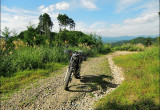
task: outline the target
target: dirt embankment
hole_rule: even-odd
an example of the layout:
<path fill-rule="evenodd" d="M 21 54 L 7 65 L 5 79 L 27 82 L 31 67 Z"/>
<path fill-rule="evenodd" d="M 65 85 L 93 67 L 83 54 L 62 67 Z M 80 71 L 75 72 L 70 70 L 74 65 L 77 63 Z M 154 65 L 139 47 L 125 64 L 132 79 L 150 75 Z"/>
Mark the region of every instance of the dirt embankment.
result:
<path fill-rule="evenodd" d="M 94 58 L 92 58 L 82 64 L 81 73 L 82 79 L 75 79 L 74 77 L 69 87 L 69 91 L 65 91 L 64 88 L 64 81 L 63 81 L 67 67 L 60 71 L 58 71 L 63 73 L 61 74 L 60 74 L 40 80 L 13 94 L 10 99 L 1 103 L 1 109 L 10 110 L 14 109 L 19 110 L 36 110 L 34 109 L 39 110 L 41 109 L 46 110 L 52 109 L 50 110 L 90 110 L 94 109 L 94 103 L 100 98 L 108 94 L 114 90 L 122 83 L 124 79 L 122 71 L 122 69 L 116 66 L 113 61 L 112 58 L 117 55 L 122 55 L 132 53 L 130 52 L 115 52 L 115 53 L 100 57 Z M 110 73 L 109 74 L 105 74 L 106 70 L 102 65 L 103 64 L 108 60 L 109 65 L 110 69 Z"/>

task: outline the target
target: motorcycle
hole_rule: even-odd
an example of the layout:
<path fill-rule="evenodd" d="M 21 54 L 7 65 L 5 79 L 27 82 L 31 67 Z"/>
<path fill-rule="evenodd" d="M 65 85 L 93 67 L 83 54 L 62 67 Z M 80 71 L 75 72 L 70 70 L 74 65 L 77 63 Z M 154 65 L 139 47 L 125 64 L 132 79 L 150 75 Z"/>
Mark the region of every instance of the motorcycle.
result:
<path fill-rule="evenodd" d="M 64 85 L 64 89 L 66 90 L 70 89 L 68 88 L 68 84 L 72 81 L 72 76 L 73 76 L 77 79 L 78 79 L 82 78 L 80 76 L 80 71 L 82 62 L 87 60 L 87 55 L 80 51 L 76 51 L 74 52 L 70 50 L 65 50 L 64 53 L 66 53 L 70 55 L 69 67 L 68 67 L 64 80 L 65 84 Z"/>

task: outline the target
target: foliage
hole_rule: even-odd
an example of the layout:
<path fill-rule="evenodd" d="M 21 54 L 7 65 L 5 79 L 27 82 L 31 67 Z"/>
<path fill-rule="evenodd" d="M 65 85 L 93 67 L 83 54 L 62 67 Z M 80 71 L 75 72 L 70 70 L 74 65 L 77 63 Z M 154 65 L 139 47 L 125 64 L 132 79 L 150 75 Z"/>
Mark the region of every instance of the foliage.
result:
<path fill-rule="evenodd" d="M 111 46 L 109 44 L 105 44 L 105 45 L 98 46 L 98 52 L 104 54 L 109 53 L 113 50 L 111 50 Z"/>
<path fill-rule="evenodd" d="M 24 39 L 22 39 L 30 45 L 33 46 L 34 44 L 33 40 L 34 40 L 35 35 L 36 37 L 36 31 L 34 27 L 32 26 L 27 26 L 27 29 L 24 33 Z"/>
<path fill-rule="evenodd" d="M 153 38 L 149 37 L 148 38 L 142 37 L 138 37 L 136 38 L 131 40 L 125 41 L 127 40 L 121 41 L 117 41 L 119 42 L 112 43 L 112 47 L 121 46 L 121 45 L 129 43 L 134 44 L 139 44 L 140 43 L 146 46 L 147 46 L 146 43 L 147 39 L 150 38 L 149 39 L 152 43 L 156 42 L 156 39 L 158 38 Z"/>
<path fill-rule="evenodd" d="M 21 88 L 30 83 L 39 79 L 47 77 L 53 74 L 53 75 L 56 73 L 52 74 L 54 73 L 50 74 L 50 73 L 55 71 L 55 70 L 63 68 L 66 65 L 59 63 L 47 63 L 46 65 L 45 63 L 45 68 L 43 69 L 30 70 L 26 70 L 14 73 L 15 74 L 11 77 L 8 77 L 0 76 L 1 80 L 1 84 L 2 84 L 0 88 L 1 92 L 1 93 L 5 93 L 6 96 L 6 93 L 10 93 L 9 94 Z"/>
<path fill-rule="evenodd" d="M 121 46 L 117 46 L 112 48 L 115 50 L 120 50 L 133 51 L 144 51 L 145 50 L 145 46 L 142 44 L 133 44 L 127 43 L 129 44 L 124 44 Z"/>
<path fill-rule="evenodd" d="M 0 69 L 1 73 L 0 76 L 12 76 L 13 73 L 19 71 L 21 71 L 27 69 L 32 70 L 30 69 L 35 69 L 40 68 L 40 69 L 44 68 L 44 64 L 48 63 L 49 62 L 65 62 L 66 60 L 66 56 L 65 56 L 62 48 L 50 48 L 43 46 L 39 47 L 19 47 L 19 49 L 14 50 L 12 54 L 3 56 L 0 59 L 1 64 Z"/>
<path fill-rule="evenodd" d="M 60 30 L 62 30 L 62 26 L 63 27 L 66 29 L 67 26 L 70 26 L 70 30 L 75 28 L 75 23 L 73 19 L 68 17 L 66 14 L 62 15 L 63 14 L 59 14 L 57 18 L 57 19 L 59 23 Z"/>
<path fill-rule="evenodd" d="M 40 15 L 39 20 L 38 26 L 37 29 L 39 33 L 40 31 L 40 34 L 44 34 L 46 36 L 50 36 L 50 33 L 53 26 L 54 25 L 52 21 L 51 20 L 50 16 L 46 13 L 42 14 L 44 15 Z"/>
<path fill-rule="evenodd" d="M 152 42 L 150 37 L 148 37 L 145 42 L 146 46 L 150 46 L 154 43 Z"/>
<path fill-rule="evenodd" d="M 48 41 L 49 42 L 49 46 L 62 46 L 66 45 L 65 41 L 66 43 L 67 41 L 67 45 L 72 46 L 77 46 L 80 44 L 81 44 L 92 47 L 98 47 L 98 45 L 102 45 L 102 41 L 100 37 L 96 35 L 92 34 L 87 34 L 83 33 L 80 31 L 71 31 L 72 28 L 75 28 L 75 23 L 73 19 L 68 17 L 65 13 L 64 15 L 59 14 L 59 15 L 57 18 L 60 24 L 60 26 L 64 26 L 64 27 L 68 26 L 70 27 L 70 31 L 66 30 L 67 29 L 62 30 L 58 33 L 52 32 L 51 31 L 53 24 L 50 17 L 47 13 L 42 14 L 44 15 L 40 15 L 39 20 L 38 26 L 36 27 L 30 23 L 27 27 L 27 30 L 20 32 L 20 34 L 18 35 L 14 34 L 14 37 L 10 37 L 10 38 L 6 40 L 7 44 L 8 47 L 6 47 L 7 49 L 10 47 L 14 46 L 13 43 L 13 41 L 17 41 L 19 39 L 31 46 L 38 45 L 48 45 Z M 9 29 L 7 27 L 8 31 L 6 32 L 10 32 Z"/>
<path fill-rule="evenodd" d="M 0 52 L 4 52 L 6 48 L 6 42 L 4 38 L 1 38 L 0 41 Z"/>
<path fill-rule="evenodd" d="M 76 46 L 78 46 L 78 44 L 82 44 L 88 46 L 94 47 L 95 46 L 102 45 L 102 42 L 101 37 L 98 36 L 93 34 L 87 35 L 89 34 L 85 34 L 80 31 L 69 31 L 64 29 L 64 30 L 59 32 L 55 37 L 55 41 L 58 43 L 62 43 L 58 45 L 64 45 L 65 41 L 67 41 L 67 45 Z"/>
<path fill-rule="evenodd" d="M 11 33 L 11 30 L 10 32 L 8 27 L 5 27 L 2 32 L 2 36 L 3 35 L 5 39 L 8 39 Z"/>
<path fill-rule="evenodd" d="M 140 109 L 138 110 L 158 110 L 159 108 L 159 48 L 157 47 L 151 47 L 153 48 L 149 48 L 143 52 L 135 54 L 123 56 L 119 56 L 115 58 L 114 59 L 116 64 L 117 64 L 122 67 L 123 67 L 125 75 L 125 80 L 115 91 L 98 101 L 96 108 L 98 110 L 107 110 L 109 109 L 116 110 L 120 109 L 125 110 L 131 109 L 132 110 Z"/>
<path fill-rule="evenodd" d="M 22 85 L 35 79 L 36 78 L 40 78 L 44 76 L 53 70 L 54 70 L 60 66 L 55 66 L 69 61 L 69 57 L 68 55 L 64 53 L 64 49 L 72 49 L 73 51 L 80 50 L 87 54 L 90 57 L 96 56 L 97 54 L 101 53 L 103 54 L 108 53 L 111 51 L 110 46 L 106 45 L 103 45 L 102 42 L 101 37 L 94 34 L 86 34 L 80 31 L 71 31 L 75 27 L 75 23 L 72 18 L 70 18 L 66 15 L 61 15 L 60 19 L 58 18 L 59 22 L 64 27 L 68 26 L 70 27 L 70 31 L 69 31 L 65 29 L 60 31 L 59 33 L 53 32 L 51 32 L 51 31 L 53 24 L 50 17 L 46 12 L 45 14 L 39 16 L 39 23 L 37 27 L 36 27 L 30 23 L 27 27 L 27 29 L 21 32 L 17 36 L 16 32 L 12 32 L 13 36 L 8 37 L 11 31 L 7 27 L 6 30 L 3 35 L 7 38 L 0 38 L 0 76 L 2 79 L 3 84 L 2 84 L 1 88 L 3 92 L 9 92 L 9 89 L 14 90 L 18 88 Z"/>
<path fill-rule="evenodd" d="M 160 46 L 160 37 L 157 37 L 156 42 L 153 44 L 156 46 Z"/>

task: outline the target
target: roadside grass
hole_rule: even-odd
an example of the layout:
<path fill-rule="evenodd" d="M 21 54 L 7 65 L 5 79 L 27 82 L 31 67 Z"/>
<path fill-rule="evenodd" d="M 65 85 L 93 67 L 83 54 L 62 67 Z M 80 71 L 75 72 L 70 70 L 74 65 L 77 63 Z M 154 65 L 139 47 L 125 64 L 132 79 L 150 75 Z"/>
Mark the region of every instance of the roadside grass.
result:
<path fill-rule="evenodd" d="M 50 73 L 60 69 L 64 67 L 66 64 L 67 66 L 69 61 L 69 57 L 68 55 L 64 53 L 64 47 L 50 47 L 46 46 L 32 47 L 28 46 L 30 47 L 20 47 L 17 49 L 13 50 L 11 54 L 6 54 L 0 57 L 0 63 L 1 61 L 0 68 L 0 94 L 2 95 L 1 100 L 6 100 L 11 94 L 20 89 L 23 88 L 33 82 L 39 80 L 37 79 L 45 78 L 51 75 Z M 98 56 L 99 55 L 97 49 L 90 49 L 82 47 L 74 47 L 70 48 L 67 48 L 74 51 L 77 50 L 81 50 L 85 53 L 90 57 Z M 58 74 L 60 73 L 56 72 L 54 73 Z"/>
<path fill-rule="evenodd" d="M 136 54 L 122 56 L 118 56 L 114 58 L 115 64 L 116 64 L 124 69 L 125 79 L 125 81 L 114 91 L 110 94 L 99 100 L 96 104 L 96 110 L 158 110 L 160 105 L 159 104 L 159 48 L 157 47 L 153 47 L 149 48 L 143 52 Z"/>
<path fill-rule="evenodd" d="M 142 44 L 141 43 L 137 44 L 136 44 L 126 43 L 128 44 L 124 44 L 120 46 L 113 47 L 112 49 L 116 51 L 118 50 L 123 51 L 121 50 L 132 51 L 144 51 L 146 47 Z"/>
<path fill-rule="evenodd" d="M 1 99 L 2 101 L 8 99 L 10 95 L 14 92 L 19 90 L 19 89 L 23 88 L 28 85 L 40 79 L 44 78 L 57 74 L 58 72 L 55 73 L 55 71 L 60 69 L 66 66 L 66 64 L 64 63 L 49 63 L 45 64 L 45 69 L 28 70 L 26 70 L 14 73 L 12 76 L 13 77 L 6 77 L 2 76 L 0 77 L 1 79 L 1 85 L 0 89 L 1 95 L 4 97 L 1 97 Z M 26 89 L 30 89 L 29 87 Z"/>

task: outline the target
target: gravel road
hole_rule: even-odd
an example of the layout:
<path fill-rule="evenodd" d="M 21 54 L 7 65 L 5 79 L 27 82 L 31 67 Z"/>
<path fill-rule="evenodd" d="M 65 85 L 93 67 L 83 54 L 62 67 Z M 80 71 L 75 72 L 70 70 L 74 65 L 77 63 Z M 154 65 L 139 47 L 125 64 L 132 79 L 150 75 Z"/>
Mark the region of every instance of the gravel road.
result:
<path fill-rule="evenodd" d="M 124 78 L 123 74 L 122 69 L 115 65 L 112 59 L 114 56 L 121 55 L 129 54 L 132 52 L 117 51 L 117 52 L 103 56 L 94 58 L 91 58 L 85 62 L 83 62 L 81 69 L 81 73 L 82 79 L 77 79 L 73 78 L 72 82 L 69 85 L 69 91 L 65 91 L 64 88 L 64 81 L 63 81 L 67 67 L 63 68 L 64 69 L 57 71 L 63 74 L 58 74 L 44 79 L 38 80 L 38 81 L 31 84 L 23 89 L 16 92 L 7 100 L 1 103 L 1 109 L 4 110 L 93 110 L 94 108 L 94 104 L 97 100 L 110 93 L 114 90 L 123 82 Z M 100 66 L 106 62 L 107 60 L 110 68 L 110 70 L 107 70 L 110 74 L 106 74 L 106 69 L 102 66 Z"/>

